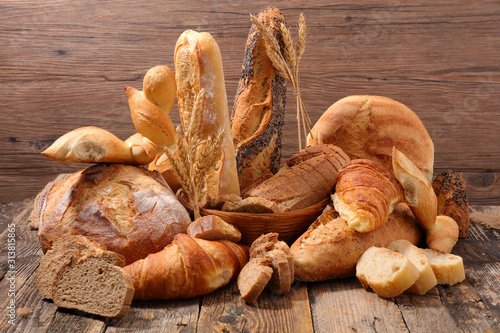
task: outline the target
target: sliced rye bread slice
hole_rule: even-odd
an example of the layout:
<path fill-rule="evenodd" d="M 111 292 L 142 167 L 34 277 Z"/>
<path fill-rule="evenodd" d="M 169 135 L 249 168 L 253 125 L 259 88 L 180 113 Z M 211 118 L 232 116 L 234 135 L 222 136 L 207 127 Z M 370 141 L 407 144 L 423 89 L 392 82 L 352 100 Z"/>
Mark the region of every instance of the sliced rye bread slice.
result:
<path fill-rule="evenodd" d="M 40 265 L 37 271 L 35 282 L 42 297 L 48 299 L 52 299 L 52 285 L 56 274 L 61 267 L 71 255 L 78 253 L 84 254 L 93 252 L 102 254 L 105 259 L 111 263 L 123 266 L 125 262 L 123 257 L 113 252 L 107 251 L 105 246 L 97 242 L 89 240 L 83 236 L 68 236 L 62 238 L 55 242 L 50 250 L 41 258 Z"/>
<path fill-rule="evenodd" d="M 83 311 L 89 313 L 111 318 L 122 318 L 128 313 L 134 294 L 134 288 L 132 279 L 128 273 L 122 268 L 109 262 L 102 253 L 91 253 L 87 254 L 72 254 L 61 267 L 55 277 L 52 288 L 53 300 L 56 306 Z"/>
<path fill-rule="evenodd" d="M 269 266 L 272 264 L 272 260 L 267 258 L 254 258 L 249 261 L 242 269 L 238 277 L 237 282 L 241 297 L 248 303 L 252 303 L 256 301 L 268 283 L 272 276 L 274 270 Z"/>

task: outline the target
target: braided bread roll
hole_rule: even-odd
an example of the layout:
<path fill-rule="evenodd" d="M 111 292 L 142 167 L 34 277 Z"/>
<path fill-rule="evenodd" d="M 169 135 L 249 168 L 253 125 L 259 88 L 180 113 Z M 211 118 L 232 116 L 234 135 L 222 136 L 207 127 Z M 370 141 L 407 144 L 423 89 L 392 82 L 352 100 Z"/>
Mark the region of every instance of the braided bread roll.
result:
<path fill-rule="evenodd" d="M 383 224 L 387 222 L 388 217 L 403 197 L 402 189 L 397 180 L 391 172 L 382 165 L 377 162 L 366 159 L 356 159 L 345 165 L 339 172 L 337 176 L 337 183 L 335 191 L 332 197 L 335 208 L 343 219 L 347 221 L 348 226 L 359 232 L 367 232 L 372 231 L 378 228 Z"/>
<path fill-rule="evenodd" d="M 134 299 L 149 300 L 189 298 L 208 294 L 226 285 L 233 279 L 237 277 L 242 267 L 248 262 L 249 254 L 246 246 L 227 241 L 209 241 L 201 239 L 193 238 L 185 234 L 177 234 L 172 243 L 161 251 L 150 255 L 144 259 L 132 263 L 124 268 L 132 277 L 135 290 Z"/>

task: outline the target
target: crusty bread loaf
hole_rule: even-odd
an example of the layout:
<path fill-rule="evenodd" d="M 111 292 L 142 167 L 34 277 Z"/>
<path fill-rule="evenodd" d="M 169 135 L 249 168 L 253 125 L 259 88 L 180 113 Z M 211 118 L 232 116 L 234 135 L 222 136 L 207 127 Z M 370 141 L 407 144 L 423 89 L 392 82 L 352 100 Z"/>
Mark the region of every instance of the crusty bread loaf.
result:
<path fill-rule="evenodd" d="M 450 286 L 465 280 L 465 272 L 462 257 L 452 254 L 446 254 L 440 253 L 431 249 L 423 249 L 424 252 L 432 268 L 437 280 L 437 284 L 446 284 Z"/>
<path fill-rule="evenodd" d="M 125 267 L 132 277 L 135 289 L 134 299 L 148 300 L 159 299 L 165 299 L 188 298 L 206 295 L 229 283 L 232 279 L 237 277 L 241 269 L 248 261 L 248 250 L 246 246 L 227 241 L 210 241 L 191 237 L 185 234 L 178 234 L 171 245 L 167 246 L 161 251 L 150 255 L 146 258 L 135 262 Z"/>
<path fill-rule="evenodd" d="M 38 235 L 42 249 L 45 253 L 50 248 L 52 243 L 63 236 L 79 234 L 105 245 L 108 249 L 124 256 L 128 264 L 162 249 L 172 241 L 175 234 L 185 232 L 191 220 L 189 214 L 172 192 L 161 176 L 156 172 L 151 172 L 141 167 L 119 164 L 102 164 L 93 166 L 70 175 L 59 184 L 52 187 L 47 194 L 45 204 L 42 210 Z"/>
<path fill-rule="evenodd" d="M 459 228 L 457 224 L 451 217 L 447 216 L 440 215 L 436 217 L 436 222 L 435 226 L 427 231 L 427 243 L 428 247 L 439 252 L 444 253 L 450 253 L 457 242 L 459 237 Z"/>
<path fill-rule="evenodd" d="M 139 165 L 145 165 L 153 161 L 156 155 L 156 145 L 152 142 L 138 133 L 123 141 L 111 133 L 101 128 L 92 126 L 87 126 L 76 129 L 65 134 L 59 138 L 48 148 L 41 153 L 45 157 L 57 162 L 74 163 L 121 163 Z"/>
<path fill-rule="evenodd" d="M 364 95 L 365 96 L 349 96 L 338 101 L 328 108 L 312 128 L 307 140 L 308 145 L 329 143 L 340 146 L 351 159 L 364 158 L 374 160 L 380 163 L 392 171 L 391 159 L 393 146 L 405 154 L 425 175 L 428 181 L 432 181 L 434 158 L 434 148 L 432 140 L 423 123 L 415 113 L 404 105 L 394 100 L 385 97 Z"/>
<path fill-rule="evenodd" d="M 247 40 L 241 73 L 231 118 L 231 129 L 233 140 L 236 150 L 236 156 L 240 187 L 243 190 L 267 172 L 276 173 L 280 167 L 282 131 L 284 121 L 286 97 L 286 82 L 276 71 L 266 52 L 266 42 L 256 27 L 252 25 Z M 269 8 L 259 13 L 257 17 L 281 44 L 283 39 L 278 24 L 285 24 L 285 19 L 277 8 Z"/>
<path fill-rule="evenodd" d="M 235 152 L 231 132 L 221 54 L 217 43 L 209 33 L 205 32 L 199 33 L 192 30 L 185 30 L 178 39 L 175 48 L 175 76 L 177 87 L 177 98 L 181 121 L 184 129 L 186 131 L 191 118 L 195 98 L 203 88 L 205 92 L 200 123 L 197 134 L 201 142 L 206 141 L 210 135 L 217 135 L 220 131 L 224 131 L 224 140 L 222 146 L 222 153 L 220 161 L 216 165 L 214 170 L 208 173 L 205 179 L 206 189 L 205 194 L 215 198 L 227 194 L 240 194 L 240 190 L 236 164 Z"/>
<path fill-rule="evenodd" d="M 389 217 L 388 221 L 376 230 L 365 233 L 359 233 L 348 226 L 346 221 L 338 217 L 338 213 L 332 209 L 326 211 L 311 225 L 307 231 L 294 242 L 290 249 L 295 263 L 295 278 L 302 281 L 322 281 L 342 277 L 354 276 L 356 263 L 364 251 L 372 246 L 387 246 L 394 240 L 405 239 L 416 245 L 422 239 L 422 232 L 408 207 L 401 202 Z"/>
<path fill-rule="evenodd" d="M 349 162 L 340 169 L 337 178 L 337 183 L 332 198 L 335 209 L 343 219 L 347 221 L 348 226 L 359 232 L 368 232 L 374 230 L 387 221 L 389 215 L 403 198 L 403 192 L 401 187 L 397 180 L 391 172 L 379 163 L 371 160 L 363 159 L 357 159 Z"/>
<path fill-rule="evenodd" d="M 117 318 L 123 317 L 128 313 L 134 294 L 134 289 L 131 277 L 123 268 L 115 265 L 103 259 L 100 254 L 92 253 L 86 254 L 74 254 L 61 267 L 55 276 L 52 288 L 53 300 L 56 305 L 61 307 L 74 309 L 106 317 Z"/>
<path fill-rule="evenodd" d="M 241 232 L 234 226 L 226 222 L 221 218 L 215 215 L 207 215 L 197 219 L 190 224 L 187 229 L 187 234 L 194 238 L 198 238 L 208 240 L 226 240 L 231 241 L 236 243 L 241 240 Z"/>
<path fill-rule="evenodd" d="M 405 240 L 398 240 L 391 243 L 387 248 L 392 251 L 402 254 L 412 262 L 419 272 L 419 276 L 413 285 L 407 289 L 409 291 L 418 294 L 423 295 L 437 284 L 436 278 L 431 266 L 424 253 L 423 250 Z"/>
<path fill-rule="evenodd" d="M 339 147 L 331 145 L 316 145 L 302 150 L 295 154 L 286 161 L 284 166 L 275 175 L 256 185 L 251 187 L 241 195 L 245 197 L 260 197 L 276 203 L 282 206 L 283 211 L 291 211 L 311 206 L 329 197 L 336 184 L 336 178 L 338 170 L 350 160 L 347 156 Z"/>
<path fill-rule="evenodd" d="M 269 266 L 272 264 L 272 260 L 267 258 L 253 258 L 243 267 L 237 279 L 237 284 L 242 298 L 248 303 L 252 303 L 256 301 L 268 283 L 272 276 L 274 270 Z"/>
<path fill-rule="evenodd" d="M 370 288 L 380 297 L 391 298 L 401 294 L 416 282 L 419 276 L 418 270 L 408 258 L 402 254 L 390 250 L 386 248 L 373 246 L 366 250 L 357 262 L 356 269 L 356 276 L 366 290 Z"/>
<path fill-rule="evenodd" d="M 292 285 L 294 280 L 294 266 L 293 257 L 288 246 L 285 242 L 278 240 L 278 233 L 272 232 L 260 236 L 253 242 L 250 248 L 250 258 L 267 258 L 271 260 L 272 276 L 266 287 L 273 292 L 277 294 L 284 294 L 290 291 Z"/>
<path fill-rule="evenodd" d="M 437 197 L 437 214 L 451 216 L 459 226 L 459 237 L 463 238 L 467 237 L 470 221 L 468 201 L 465 182 L 462 177 L 458 173 L 451 170 L 445 170 L 436 176 L 432 185 Z"/>

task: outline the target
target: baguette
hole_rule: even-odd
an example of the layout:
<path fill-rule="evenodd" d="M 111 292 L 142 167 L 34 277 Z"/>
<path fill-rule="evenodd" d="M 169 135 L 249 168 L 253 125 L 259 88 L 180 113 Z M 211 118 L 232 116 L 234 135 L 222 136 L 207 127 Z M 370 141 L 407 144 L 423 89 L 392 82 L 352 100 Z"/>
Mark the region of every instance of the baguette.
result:
<path fill-rule="evenodd" d="M 253 24 L 248 35 L 241 73 L 231 118 L 231 131 L 236 152 L 237 167 L 241 191 L 268 172 L 277 173 L 280 166 L 281 154 L 282 128 L 284 123 L 286 96 L 286 82 L 275 69 L 266 52 L 267 45 L 263 37 Z M 277 8 L 269 8 L 259 13 L 257 17 L 282 45 L 283 39 L 279 28 L 279 24 L 285 24 L 285 19 Z"/>
<path fill-rule="evenodd" d="M 177 87 L 177 98 L 181 121 L 185 132 L 187 131 L 195 98 L 201 89 L 205 90 L 200 125 L 197 131 L 199 138 L 202 142 L 207 140 L 209 136 L 214 135 L 224 130 L 224 138 L 221 158 L 213 170 L 207 174 L 205 180 L 206 188 L 205 193 L 212 198 L 216 198 L 226 194 L 240 194 L 240 190 L 236 164 L 235 151 L 231 134 L 221 54 L 218 45 L 209 33 L 204 32 L 200 33 L 190 30 L 185 30 L 178 39 L 175 48 L 175 76 Z"/>
<path fill-rule="evenodd" d="M 132 276 L 135 289 L 134 299 L 150 300 L 188 298 L 206 295 L 224 286 L 238 276 L 241 269 L 248 261 L 248 247 L 227 241 L 209 241 L 201 239 L 193 238 L 185 234 L 177 234 L 172 243 L 161 251 L 150 255 L 123 268 Z"/>
<path fill-rule="evenodd" d="M 423 249 L 424 253 L 432 268 L 437 280 L 437 284 L 446 284 L 451 286 L 457 283 L 459 283 L 465 280 L 465 272 L 462 257 L 452 254 L 445 254 L 435 251 L 431 249 Z"/>
<path fill-rule="evenodd" d="M 322 281 L 336 278 L 354 276 L 356 269 L 356 263 L 366 249 L 372 246 L 380 246 L 385 247 L 395 240 L 404 239 L 415 245 L 419 244 L 422 237 L 422 233 L 416 220 L 409 209 L 405 204 L 400 203 L 389 217 L 388 221 L 377 229 L 366 233 L 359 233 L 348 227 L 347 222 L 339 217 L 337 212 L 333 209 L 327 210 L 310 226 L 308 230 L 295 241 L 290 248 L 295 265 L 295 278 L 302 281 Z"/>
<path fill-rule="evenodd" d="M 352 159 L 364 158 L 376 161 L 383 165 L 388 169 L 392 171 L 392 150 L 394 146 L 405 154 L 422 172 L 430 183 L 432 179 L 434 158 L 434 146 L 431 138 L 422 122 L 414 112 L 403 104 L 389 98 L 378 96 L 363 95 L 346 97 L 338 101 L 328 108 L 313 127 L 307 138 L 307 145 L 324 144 L 333 144 L 341 148 Z"/>
<path fill-rule="evenodd" d="M 76 129 L 65 134 L 59 138 L 48 148 L 41 153 L 45 157 L 57 162 L 72 163 L 119 163 L 137 165 L 145 165 L 153 161 L 156 155 L 156 145 L 152 142 L 138 133 L 123 141 L 111 133 L 101 128 L 92 126 L 87 126 Z"/>
<path fill-rule="evenodd" d="M 391 243 L 387 248 L 392 251 L 402 254 L 410 260 L 417 269 L 419 273 L 419 276 L 413 285 L 407 289 L 409 291 L 421 295 L 423 295 L 437 284 L 437 280 L 431 266 L 422 249 L 419 248 L 405 240 L 398 240 Z"/>
<path fill-rule="evenodd" d="M 358 261 L 356 267 L 356 276 L 365 290 L 372 289 L 379 297 L 390 298 L 395 297 L 401 294 L 416 282 L 419 276 L 418 270 L 408 258 L 402 254 L 392 251 L 386 248 L 373 246 L 364 252 Z"/>
<path fill-rule="evenodd" d="M 375 161 L 364 159 L 358 159 L 349 162 L 340 169 L 337 178 L 337 183 L 332 198 L 334 206 L 340 217 L 347 221 L 349 226 L 359 232 L 368 232 L 376 229 L 386 222 L 390 214 L 401 200 L 403 196 L 403 192 L 401 187 L 394 175 L 382 165 Z"/>

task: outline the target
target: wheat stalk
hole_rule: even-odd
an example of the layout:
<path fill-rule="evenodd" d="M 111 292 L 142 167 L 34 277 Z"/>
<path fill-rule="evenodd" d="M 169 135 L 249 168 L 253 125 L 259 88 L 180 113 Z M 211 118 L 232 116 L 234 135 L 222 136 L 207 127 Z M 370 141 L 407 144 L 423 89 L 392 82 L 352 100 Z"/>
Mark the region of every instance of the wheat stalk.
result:
<path fill-rule="evenodd" d="M 305 16 L 301 12 L 299 20 L 296 46 L 294 47 L 293 41 L 290 30 L 282 22 L 278 27 L 280 32 L 283 37 L 284 47 L 284 51 L 280 48 L 278 40 L 272 33 L 256 16 L 250 15 L 252 22 L 263 37 L 266 42 L 266 52 L 278 74 L 292 84 L 296 98 L 297 110 L 297 120 L 298 130 L 299 150 L 302 150 L 302 140 L 301 125 L 305 136 L 311 132 L 311 122 L 308 114 L 300 94 L 299 79 L 299 63 L 305 50 L 305 44 L 307 33 L 307 29 Z"/>
<path fill-rule="evenodd" d="M 178 156 L 174 156 L 167 148 L 165 151 L 167 157 L 181 185 L 193 204 L 195 219 L 200 218 L 200 203 L 204 194 L 205 178 L 207 174 L 213 167 L 221 154 L 224 131 L 219 131 L 218 136 L 211 136 L 205 141 L 200 140 L 198 136 L 198 130 L 201 119 L 201 112 L 203 111 L 204 89 L 201 89 L 196 96 L 190 115 L 189 123 L 186 127 L 185 137 L 183 139 L 180 127 L 177 128 L 175 142 Z"/>

